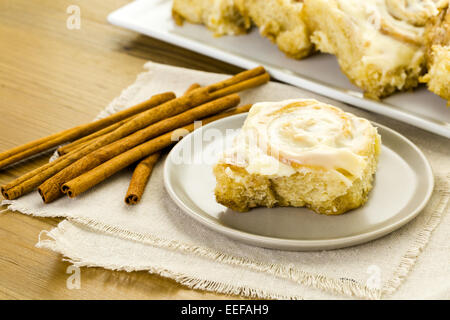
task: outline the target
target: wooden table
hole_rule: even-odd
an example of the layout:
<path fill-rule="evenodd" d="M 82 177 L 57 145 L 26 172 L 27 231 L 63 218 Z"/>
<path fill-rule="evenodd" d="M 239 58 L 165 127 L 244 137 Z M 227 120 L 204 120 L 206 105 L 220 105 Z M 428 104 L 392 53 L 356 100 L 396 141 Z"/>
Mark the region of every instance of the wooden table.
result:
<path fill-rule="evenodd" d="M 241 70 L 237 67 L 131 32 L 109 25 L 106 21 L 107 14 L 129 2 L 125 0 L 104 1 L 100 0 L 81 1 L 71 0 L 1 0 L 0 5 L 0 151 L 10 148 L 49 134 L 89 121 L 126 87 L 133 82 L 147 60 L 179 66 L 217 72 L 235 73 Z M 216 299 L 231 297 L 187 289 L 170 280 L 143 272 L 114 272 L 98 268 L 81 268 L 81 290 L 69 290 L 66 286 L 68 263 L 62 262 L 59 254 L 35 248 L 39 232 L 55 227 L 60 220 L 37 218 L 7 211 L 0 214 L 0 298 L 5 299 Z M 0 171 L 0 185 L 47 161 L 48 155 L 31 160 L 7 170 Z M 67 8 L 74 4 L 81 8 L 81 29 L 69 30 L 66 26 Z"/>

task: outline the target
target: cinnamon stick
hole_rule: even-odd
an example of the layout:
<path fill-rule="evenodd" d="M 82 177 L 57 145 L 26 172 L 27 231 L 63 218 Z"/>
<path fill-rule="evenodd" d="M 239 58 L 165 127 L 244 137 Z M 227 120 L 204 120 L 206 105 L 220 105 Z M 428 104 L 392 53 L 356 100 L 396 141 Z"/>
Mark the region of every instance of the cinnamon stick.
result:
<path fill-rule="evenodd" d="M 73 151 L 81 146 L 91 142 L 95 139 L 108 133 L 113 131 L 119 127 L 126 122 L 131 120 L 131 119 L 135 117 L 136 116 L 132 116 L 130 117 L 125 119 L 111 125 L 103 129 L 97 131 L 89 135 L 83 137 L 70 143 L 65 145 L 58 148 L 57 151 L 60 156 L 68 153 Z"/>
<path fill-rule="evenodd" d="M 171 100 L 151 109 L 145 111 L 139 114 L 133 119 L 125 123 L 113 131 L 105 135 L 82 148 L 57 159 L 51 163 L 45 165 L 18 179 L 5 186 L 2 187 L 2 193 L 6 199 L 15 199 L 33 190 L 43 182 L 82 157 L 104 146 L 120 139 L 149 125 L 168 117 L 175 115 L 200 104 L 204 101 L 210 99 L 206 89 L 198 89 L 189 94 L 182 97 Z M 201 90 L 200 93 L 195 91 Z M 57 194 L 56 190 L 53 194 Z"/>
<path fill-rule="evenodd" d="M 129 187 L 125 196 L 125 203 L 129 205 L 135 205 L 140 201 L 152 172 L 154 166 L 160 157 L 161 152 L 157 152 L 140 161 L 134 169 L 132 177 L 130 181 Z M 188 87 L 184 94 L 185 95 L 192 91 L 201 87 L 201 85 L 197 83 L 194 83 Z"/>
<path fill-rule="evenodd" d="M 189 107 L 182 103 L 185 102 L 179 100 L 174 103 L 169 103 L 178 99 L 168 100 L 166 98 L 166 102 L 143 112 L 137 115 L 131 120 L 125 123 L 120 127 L 96 140 L 75 152 L 67 154 L 59 158 L 54 161 L 32 171 L 6 185 L 1 188 L 2 193 L 5 198 L 10 200 L 15 199 L 31 191 L 43 182 L 74 162 L 93 151 L 101 147 L 117 140 L 148 125 L 170 116 L 178 113 Z M 155 95 L 152 102 L 161 102 L 161 95 Z M 174 96 L 171 92 L 170 97 Z"/>
<path fill-rule="evenodd" d="M 38 168 L 1 187 L 2 194 L 7 199 L 15 199 L 33 190 L 43 182 L 74 162 L 82 157 L 103 146 L 119 139 L 147 125 L 152 121 L 146 122 L 140 120 L 144 119 L 140 116 L 137 125 L 137 129 L 132 125 L 130 126 L 131 121 L 106 135 L 81 149 L 65 155 L 52 162 Z M 167 109 L 175 109 L 176 106 L 185 105 L 198 105 L 205 100 L 212 100 L 211 93 L 223 89 L 227 86 L 232 86 L 256 76 L 265 75 L 264 69 L 260 67 L 240 73 L 230 78 L 204 88 L 198 88 L 189 93 L 185 96 L 175 99 L 164 104 Z M 245 87 L 240 86 L 232 88 L 231 91 L 236 92 L 240 90 L 252 88 L 261 82 L 247 82 Z M 142 113 L 149 117 L 149 111 L 155 112 L 151 109 Z M 153 113 L 154 118 L 150 116 L 151 121 L 159 118 Z M 164 114 L 158 113 L 159 117 L 164 117 Z M 127 126 L 125 130 L 118 131 L 125 126 Z M 176 112 L 171 114 L 174 114 L 180 110 L 177 108 Z M 268 76 L 264 78 L 268 80 Z"/>
<path fill-rule="evenodd" d="M 115 173 L 137 161 L 177 142 L 172 138 L 179 132 L 180 128 L 184 133 L 191 132 L 195 129 L 194 124 L 191 124 L 166 133 L 162 135 L 137 146 L 105 162 L 91 170 L 65 183 L 62 188 L 69 197 L 75 197 L 103 181 Z M 250 105 L 247 105 L 235 108 L 234 110 L 203 119 L 202 122 L 203 125 L 225 117 L 244 112 L 248 112 Z"/>
<path fill-rule="evenodd" d="M 140 161 L 136 166 L 133 172 L 127 192 L 124 200 L 126 204 L 131 205 L 135 205 L 140 201 L 152 172 L 154 166 L 160 157 L 161 152 L 157 152 Z M 197 83 L 191 84 L 184 93 L 184 95 L 192 91 L 201 87 L 201 85 Z"/>
<path fill-rule="evenodd" d="M 125 197 L 125 203 L 129 205 L 137 204 L 140 200 L 143 194 L 151 174 L 154 166 L 158 160 L 162 152 L 157 152 L 140 161 L 137 165 L 133 173 L 129 186 L 128 190 Z"/>
<path fill-rule="evenodd" d="M 129 187 L 125 196 L 125 203 L 129 205 L 133 205 L 137 204 L 140 200 L 144 192 L 146 186 L 153 170 L 154 166 L 160 157 L 161 152 L 157 152 L 140 161 L 134 169 L 132 177 L 130 181 Z M 187 94 L 192 91 L 201 87 L 201 85 L 197 83 L 192 83 L 184 93 Z"/>
<path fill-rule="evenodd" d="M 47 180 L 37 188 L 44 202 L 48 203 L 53 201 L 62 195 L 61 186 L 66 182 L 95 167 L 119 154 L 163 133 L 193 122 L 198 119 L 211 115 L 236 106 L 240 100 L 238 94 L 234 94 L 209 102 L 172 117 L 162 120 L 123 138 L 89 153 L 72 164 L 63 169 L 52 177 Z"/>
<path fill-rule="evenodd" d="M 96 137 L 90 137 L 90 139 L 83 140 L 82 142 L 78 142 L 75 144 L 70 143 L 62 146 L 57 149 L 58 155 L 61 156 L 65 155 L 76 150 L 80 150 L 84 147 L 96 140 L 102 137 L 106 133 L 102 134 L 101 134 Z M 114 125 L 116 129 L 111 129 L 113 130 L 117 129 L 119 126 Z M 107 131 L 111 132 L 112 131 L 106 130 Z"/>
<path fill-rule="evenodd" d="M 60 147 L 57 151 L 59 155 L 63 155 L 73 151 L 88 143 L 92 142 L 95 138 L 99 138 L 101 136 L 114 130 L 124 123 L 132 119 L 134 116 L 123 120 L 110 126 L 96 132 L 92 134 L 79 139 L 73 142 Z M 184 93 L 184 96 L 192 91 L 201 87 L 201 85 L 197 83 L 194 83 L 188 87 Z"/>
<path fill-rule="evenodd" d="M 212 92 L 220 90 L 250 79 L 263 75 L 267 73 L 264 67 L 260 66 L 258 67 L 244 71 L 232 77 L 228 78 L 224 80 L 208 86 L 209 93 L 210 92 Z"/>
<path fill-rule="evenodd" d="M 30 157 L 39 153 L 53 148 L 63 143 L 85 136 L 110 125 L 116 122 L 160 104 L 171 99 L 176 98 L 174 94 L 170 92 L 157 95 L 137 105 L 99 120 L 72 128 L 34 141 L 21 146 L 16 147 L 1 153 L 0 154 L 0 169 L 7 166 Z"/>
<path fill-rule="evenodd" d="M 264 73 L 262 74 L 250 79 L 241 81 L 241 82 L 230 85 L 230 86 L 219 89 L 218 90 L 211 93 L 211 96 L 215 98 L 218 97 L 231 94 L 237 92 L 243 91 L 243 90 L 261 85 L 267 83 L 270 79 L 270 77 L 268 73 Z"/>
<path fill-rule="evenodd" d="M 184 95 L 185 95 L 196 89 L 200 88 L 201 86 L 201 85 L 197 83 L 192 83 L 194 84 L 190 85 L 184 93 Z"/>
<path fill-rule="evenodd" d="M 89 135 L 74 141 L 74 142 L 64 145 L 58 148 L 57 151 L 60 156 L 64 155 L 90 143 L 97 138 L 104 135 L 105 134 L 113 131 L 119 127 L 124 123 L 123 120 L 121 121 L 116 123 L 103 129 L 93 133 Z"/>

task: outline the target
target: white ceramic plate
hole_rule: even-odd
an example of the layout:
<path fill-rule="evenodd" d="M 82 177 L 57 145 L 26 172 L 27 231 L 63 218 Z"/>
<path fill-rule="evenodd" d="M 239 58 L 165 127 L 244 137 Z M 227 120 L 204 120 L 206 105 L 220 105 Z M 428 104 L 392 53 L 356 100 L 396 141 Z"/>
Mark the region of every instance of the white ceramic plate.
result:
<path fill-rule="evenodd" d="M 242 114 L 216 121 L 196 130 L 177 143 L 166 159 L 164 170 L 164 180 L 166 189 L 171 197 L 183 211 L 206 226 L 235 239 L 257 246 L 288 250 L 316 250 L 333 249 L 360 244 L 387 234 L 401 227 L 419 214 L 429 199 L 433 190 L 434 180 L 430 166 L 424 155 L 412 142 L 389 128 L 376 124 L 382 139 L 383 144 L 374 186 L 368 202 L 362 207 L 338 216 L 319 215 L 306 208 L 258 208 L 246 213 L 238 213 L 215 202 L 214 190 L 216 183 L 212 170 L 213 165 L 224 148 L 232 139 L 244 122 L 247 114 Z"/>
<path fill-rule="evenodd" d="M 131 3 L 115 11 L 108 16 L 108 22 L 132 30 L 244 68 L 252 68 L 258 65 L 264 65 L 273 78 L 353 105 L 368 110 L 385 115 L 446 137 L 450 138 L 450 108 L 446 108 L 446 102 L 438 96 L 431 93 L 423 86 L 413 92 L 403 93 L 398 93 L 380 102 L 365 99 L 359 89 L 350 83 L 340 70 L 334 56 L 318 54 L 303 60 L 296 60 L 288 58 L 281 52 L 267 39 L 261 37 L 256 29 L 248 35 L 219 37 L 213 37 L 212 33 L 202 26 L 185 23 L 183 27 L 176 26 L 171 17 L 171 0 L 140 0 Z"/>

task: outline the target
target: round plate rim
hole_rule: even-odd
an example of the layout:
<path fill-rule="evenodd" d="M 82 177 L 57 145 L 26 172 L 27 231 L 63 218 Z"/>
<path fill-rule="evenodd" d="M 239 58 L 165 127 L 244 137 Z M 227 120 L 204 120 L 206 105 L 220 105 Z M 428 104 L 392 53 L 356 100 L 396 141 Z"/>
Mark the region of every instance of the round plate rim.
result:
<path fill-rule="evenodd" d="M 164 164 L 164 185 L 171 199 L 176 203 L 179 208 L 197 221 L 204 225 L 233 239 L 252 245 L 273 249 L 289 250 L 300 251 L 336 249 L 361 244 L 378 238 L 388 234 L 400 228 L 417 216 L 423 209 L 430 199 L 434 188 L 434 177 L 430 163 L 423 153 L 414 143 L 404 136 L 396 131 L 390 128 L 375 122 L 371 121 L 373 125 L 382 129 L 399 138 L 409 145 L 417 154 L 421 159 L 425 165 L 428 188 L 420 204 L 406 216 L 401 219 L 381 228 L 360 234 L 332 239 L 312 240 L 285 239 L 254 234 L 240 230 L 234 229 L 215 222 L 203 216 L 188 206 L 179 198 L 170 182 L 170 159 L 172 155 L 183 146 L 183 140 L 194 134 L 196 131 L 215 126 L 223 122 L 231 121 L 246 117 L 248 113 L 242 113 L 214 121 L 188 134 L 178 143 L 172 148 L 167 157 Z"/>

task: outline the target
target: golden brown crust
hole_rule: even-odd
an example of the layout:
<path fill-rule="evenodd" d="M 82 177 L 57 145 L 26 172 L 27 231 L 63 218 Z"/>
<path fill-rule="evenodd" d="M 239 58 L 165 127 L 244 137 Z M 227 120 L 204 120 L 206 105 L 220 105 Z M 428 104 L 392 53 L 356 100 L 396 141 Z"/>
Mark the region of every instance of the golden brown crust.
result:
<path fill-rule="evenodd" d="M 261 34 L 269 39 L 277 45 L 279 49 L 291 57 L 299 59 L 309 55 L 312 51 L 313 47 L 309 39 L 309 33 L 303 19 L 302 8 L 303 6 L 302 1 L 290 0 L 178 0 L 174 0 L 172 10 L 172 15 L 176 23 L 180 25 L 186 20 L 192 23 L 198 23 L 203 24 L 218 35 L 232 35 L 245 33 L 249 31 L 253 23 L 258 27 Z"/>
<path fill-rule="evenodd" d="M 432 64 L 430 60 L 432 51 L 432 46 L 437 45 L 442 46 L 446 46 L 450 45 L 450 10 L 448 6 L 446 8 L 442 9 L 438 15 L 430 19 L 426 25 L 425 32 L 425 43 L 427 48 L 427 52 L 428 64 Z"/>
<path fill-rule="evenodd" d="M 341 69 L 354 84 L 362 89 L 367 97 L 378 99 L 389 95 L 399 90 L 408 90 L 417 86 L 419 77 L 422 73 L 425 65 L 424 51 L 422 47 L 423 40 L 420 28 L 395 19 L 389 14 L 384 6 L 376 6 L 375 2 L 338 0 L 305 0 L 304 10 L 307 24 L 312 31 L 311 40 L 320 51 L 336 55 Z"/>
<path fill-rule="evenodd" d="M 385 0 L 388 12 L 396 19 L 405 21 L 415 26 L 424 26 L 429 19 L 435 15 L 435 10 L 440 9 L 444 7 L 448 4 L 448 0 L 433 0 L 427 3 L 423 0 Z M 422 10 L 418 10 L 418 8 L 422 8 Z"/>
<path fill-rule="evenodd" d="M 278 46 L 280 50 L 289 56 L 298 59 L 308 56 L 313 51 L 313 47 L 309 39 L 309 31 L 304 21 L 303 8 L 303 1 L 287 0 L 235 0 L 236 5 L 244 17 L 247 17 L 259 28 L 260 34 L 268 38 Z"/>
<path fill-rule="evenodd" d="M 214 166 L 214 172 L 217 181 L 217 185 L 215 191 L 216 201 L 238 212 L 245 212 L 257 207 L 267 207 L 269 208 L 281 206 L 306 207 L 317 213 L 331 215 L 337 215 L 359 207 L 367 201 L 369 193 L 372 187 L 374 167 L 368 167 L 365 176 L 361 179 L 354 181 L 351 187 L 345 190 L 343 194 L 334 198 L 328 198 L 313 189 L 317 187 L 322 191 L 320 185 L 324 183 L 319 177 L 311 173 L 307 174 L 297 173 L 289 177 L 285 177 L 271 178 L 271 177 L 247 173 L 243 168 L 227 164 L 220 164 Z M 304 186 L 308 186 L 308 183 L 311 187 L 309 192 L 301 192 L 298 190 L 305 190 Z M 373 165 L 376 166 L 376 159 Z"/>
<path fill-rule="evenodd" d="M 192 23 L 203 24 L 214 32 L 215 36 L 242 34 L 248 32 L 251 27 L 250 21 L 243 16 L 237 8 L 233 1 L 225 0 L 173 0 L 172 15 L 175 22 L 180 25 L 186 20 Z"/>
<path fill-rule="evenodd" d="M 426 82 L 429 90 L 447 100 L 447 105 L 450 105 L 450 9 L 448 5 L 445 9 L 444 7 L 437 16 L 432 18 L 427 24 L 425 30 L 426 54 L 427 59 L 428 73 L 420 79 L 422 82 Z"/>
<path fill-rule="evenodd" d="M 215 190 L 216 201 L 234 210 L 242 212 L 257 207 L 291 206 L 296 207 L 307 207 L 318 213 L 331 215 L 340 214 L 360 206 L 366 202 L 372 186 L 373 176 L 376 170 L 381 141 L 376 129 L 366 120 L 356 118 L 349 114 L 334 114 L 337 108 L 324 104 L 322 109 L 318 109 L 320 102 L 308 108 L 300 104 L 296 106 L 290 100 L 274 103 L 258 103 L 252 107 L 240 134 L 235 139 L 233 145 L 228 148 L 213 169 L 217 183 Z M 327 125 L 320 125 L 316 120 L 327 119 Z M 338 146 L 344 139 L 346 143 L 345 150 Z M 273 154 L 272 149 L 275 144 L 281 148 Z M 276 111 L 284 113 L 285 117 L 277 117 Z M 349 132 L 346 126 L 347 121 L 352 123 Z M 302 100 L 298 102 L 311 102 L 316 100 Z M 291 107 L 300 112 L 295 114 Z M 282 159 L 294 160 L 291 163 Z M 265 134 L 270 131 L 270 138 Z M 282 154 L 289 155 L 286 159 Z M 312 131 L 308 129 L 314 127 Z"/>

